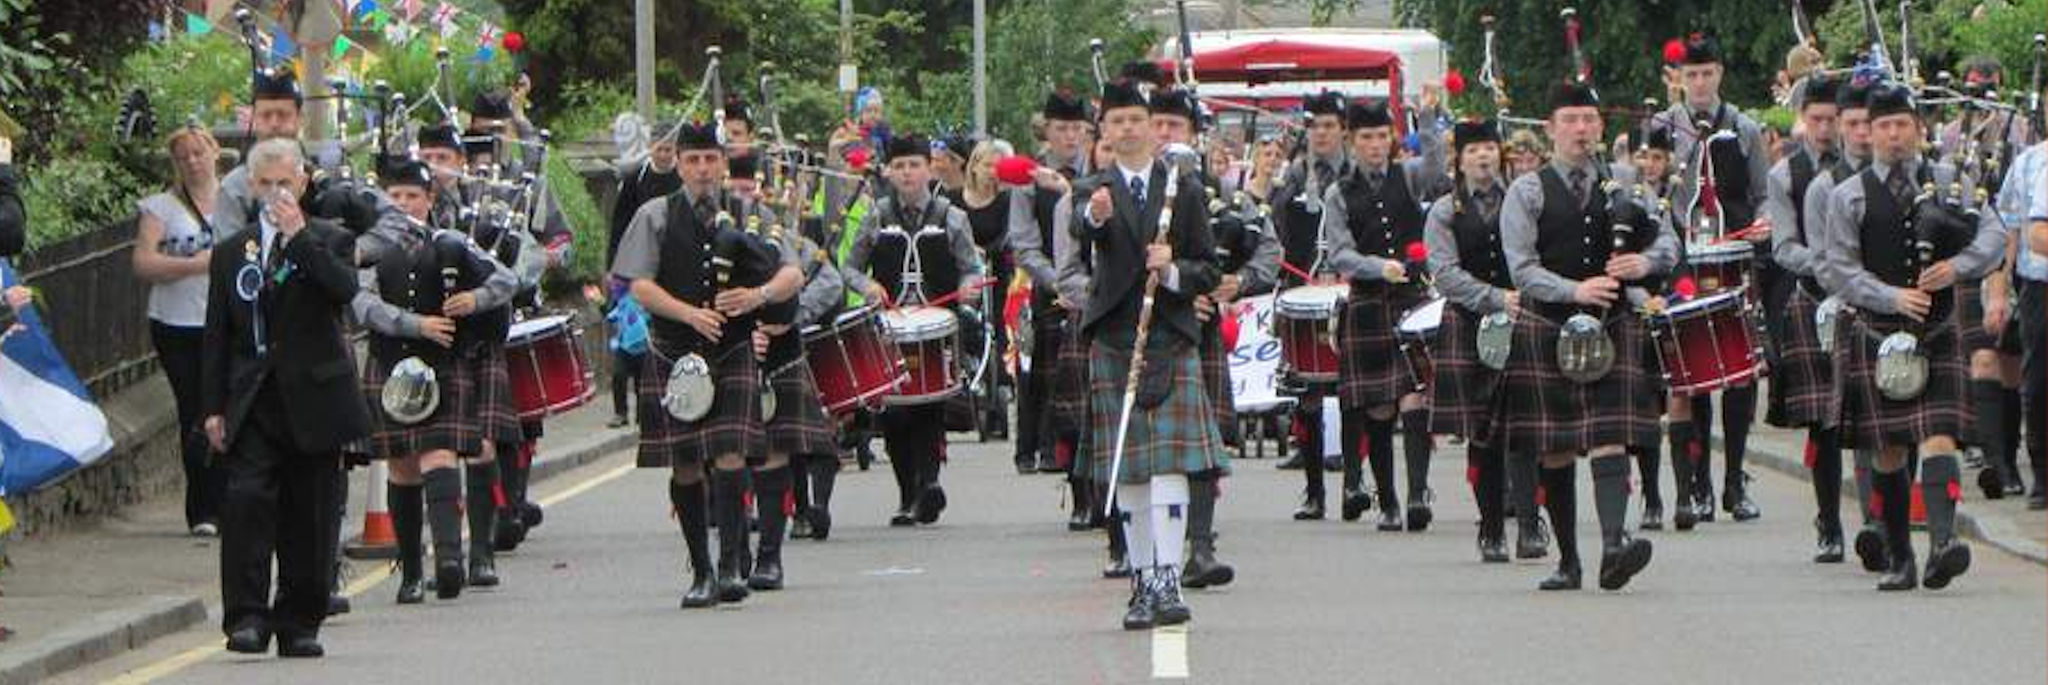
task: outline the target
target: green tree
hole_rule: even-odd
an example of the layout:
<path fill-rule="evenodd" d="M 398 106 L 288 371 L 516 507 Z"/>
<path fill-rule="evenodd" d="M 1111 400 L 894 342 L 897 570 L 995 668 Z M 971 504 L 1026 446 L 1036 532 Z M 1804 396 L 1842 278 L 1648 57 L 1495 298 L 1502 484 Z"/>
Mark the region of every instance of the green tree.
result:
<path fill-rule="evenodd" d="M 2007 69 L 2008 95 L 2023 91 L 2031 63 L 2031 36 L 2048 27 L 2048 0 L 1939 0 L 1914 4 L 1912 48 L 1922 76 L 1931 81 L 1939 71 L 1957 71 L 1963 60 L 1982 55 L 1997 57 Z M 1830 65 L 1850 65 L 1866 50 L 1869 40 L 1859 3 L 1846 2 L 1837 4 L 1819 20 L 1819 30 Z M 1897 7 L 1890 3 L 1877 3 L 1885 43 L 1895 61 L 1901 48 Z"/>

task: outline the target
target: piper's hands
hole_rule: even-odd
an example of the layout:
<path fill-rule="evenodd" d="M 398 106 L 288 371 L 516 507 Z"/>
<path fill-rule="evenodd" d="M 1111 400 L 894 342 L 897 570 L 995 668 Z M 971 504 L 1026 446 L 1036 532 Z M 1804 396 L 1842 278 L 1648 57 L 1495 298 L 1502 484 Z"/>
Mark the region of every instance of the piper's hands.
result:
<path fill-rule="evenodd" d="M 1632 253 L 1615 255 L 1607 261 L 1605 272 L 1608 277 L 1618 280 L 1627 281 L 1638 280 L 1648 275 L 1649 265 L 1647 258 L 1640 254 Z"/>
<path fill-rule="evenodd" d="M 1206 322 L 1214 318 L 1217 310 L 1216 301 L 1208 295 L 1198 295 L 1194 300 L 1195 313 L 1199 321 Z"/>
<path fill-rule="evenodd" d="M 460 292 L 445 299 L 442 311 L 446 316 L 460 318 L 472 315 L 476 312 L 477 296 L 473 290 Z"/>
<path fill-rule="evenodd" d="M 1643 305 L 1643 312 L 1652 315 L 1660 314 L 1666 311 L 1668 304 L 1667 300 L 1663 296 L 1659 295 L 1650 297 Z"/>
<path fill-rule="evenodd" d="M 1384 280 L 1390 283 L 1400 284 L 1408 282 L 1406 266 L 1399 262 L 1389 260 L 1382 262 L 1382 275 Z"/>
<path fill-rule="evenodd" d="M 203 429 L 209 445 L 215 453 L 226 453 L 224 416 L 219 415 L 213 415 L 205 418 L 203 422 Z"/>
<path fill-rule="evenodd" d="M 865 299 L 872 303 L 880 304 L 887 301 L 888 299 L 885 289 L 880 285 L 871 281 L 862 289 L 862 293 Z"/>
<path fill-rule="evenodd" d="M 716 343 L 722 336 L 722 326 L 728 319 L 717 310 L 686 304 L 680 321 L 687 325 L 708 340 Z"/>
<path fill-rule="evenodd" d="M 754 354 L 758 360 L 765 359 L 769 344 L 770 337 L 764 328 L 756 328 L 752 335 L 752 346 Z"/>
<path fill-rule="evenodd" d="M 1918 283 L 1921 290 L 1931 293 L 1949 288 L 1955 283 L 1956 276 L 1954 268 L 1950 260 L 1940 260 L 1922 270 L 1919 276 Z"/>
<path fill-rule="evenodd" d="M 745 287 L 722 290 L 716 294 L 714 305 L 718 311 L 728 317 L 737 317 L 753 311 L 766 304 L 767 298 L 762 288 L 754 287 Z"/>
<path fill-rule="evenodd" d="M 1213 293 L 1214 298 L 1221 302 L 1231 302 L 1236 300 L 1241 291 L 1242 286 L 1240 277 L 1235 274 L 1225 274 L 1221 278 L 1217 287 Z"/>
<path fill-rule="evenodd" d="M 420 332 L 422 337 L 444 348 L 452 347 L 454 339 L 455 323 L 452 319 L 441 316 L 422 316 L 420 323 Z"/>
<path fill-rule="evenodd" d="M 1994 337 L 2002 335 L 2010 320 L 2010 297 L 1999 291 L 1993 290 L 1985 305 L 1984 324 L 1984 330 Z"/>
<path fill-rule="evenodd" d="M 1895 306 L 1899 312 L 1916 322 L 1924 322 L 1931 309 L 1932 295 L 1925 291 L 1917 289 L 1899 289 L 1895 297 Z"/>
<path fill-rule="evenodd" d="M 1147 246 L 1146 268 L 1151 271 L 1158 272 L 1163 272 L 1173 264 L 1173 253 L 1171 245 L 1155 244 Z"/>
<path fill-rule="evenodd" d="M 306 225 L 304 214 L 296 202 L 286 194 L 280 193 L 271 198 L 267 209 L 270 219 L 283 238 L 288 240 L 296 236 Z"/>
<path fill-rule="evenodd" d="M 1507 309 L 1512 311 L 1519 307 L 1521 297 L 1518 290 L 1507 289 L 1502 291 L 1502 296 Z"/>
<path fill-rule="evenodd" d="M 1619 298 L 1620 282 L 1609 276 L 1597 276 L 1580 282 L 1574 291 L 1573 298 L 1578 304 L 1596 306 L 1610 306 Z"/>
<path fill-rule="evenodd" d="M 1037 167 L 1032 174 L 1033 181 L 1038 188 L 1057 193 L 1066 193 L 1070 186 L 1064 176 L 1054 169 L 1047 167 Z"/>
<path fill-rule="evenodd" d="M 1106 186 L 1096 187 L 1089 199 L 1089 216 L 1097 226 L 1107 221 L 1113 210 L 1111 193 Z"/>

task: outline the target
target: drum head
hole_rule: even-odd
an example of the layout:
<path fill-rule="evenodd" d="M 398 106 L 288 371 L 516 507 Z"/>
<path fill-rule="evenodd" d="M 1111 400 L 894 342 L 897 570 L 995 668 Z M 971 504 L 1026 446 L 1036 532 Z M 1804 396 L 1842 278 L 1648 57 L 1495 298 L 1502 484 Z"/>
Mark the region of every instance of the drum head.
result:
<path fill-rule="evenodd" d="M 1753 258 L 1755 248 L 1752 243 L 1742 240 L 1732 240 L 1727 242 L 1713 243 L 1697 243 L 1689 244 L 1686 249 L 1686 261 L 1696 264 L 1721 264 L 1744 261 Z"/>
<path fill-rule="evenodd" d="M 1325 319 L 1334 318 L 1338 309 L 1348 300 L 1348 288 L 1341 285 L 1303 285 L 1285 290 L 1276 297 L 1275 308 L 1281 316 L 1292 319 Z"/>
<path fill-rule="evenodd" d="M 554 330 L 566 328 L 571 318 L 569 315 L 554 315 L 528 319 L 511 324 L 508 330 L 507 337 L 507 342 L 536 338 Z"/>
<path fill-rule="evenodd" d="M 1405 315 L 1399 325 L 1400 332 L 1413 336 L 1428 336 L 1440 327 L 1446 300 L 1440 296 Z"/>
<path fill-rule="evenodd" d="M 1688 319 L 1729 308 L 1742 306 L 1745 294 L 1741 288 L 1731 292 L 1724 292 L 1703 296 L 1670 306 L 1662 314 L 1656 315 L 1662 319 L 1677 320 Z"/>
<path fill-rule="evenodd" d="M 953 335 L 958 329 L 957 318 L 951 311 L 943 308 L 923 306 L 917 306 L 882 312 L 881 316 L 884 327 L 893 339 L 911 342 L 933 340 Z"/>

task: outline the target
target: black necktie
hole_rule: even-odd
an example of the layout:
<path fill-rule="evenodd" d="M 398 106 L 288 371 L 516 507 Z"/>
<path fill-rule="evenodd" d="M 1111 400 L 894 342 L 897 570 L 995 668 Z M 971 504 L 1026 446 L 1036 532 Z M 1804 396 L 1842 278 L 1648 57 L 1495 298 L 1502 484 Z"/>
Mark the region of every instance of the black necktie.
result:
<path fill-rule="evenodd" d="M 1138 206 L 1143 207 L 1146 201 L 1145 196 L 1145 179 L 1141 176 L 1131 176 L 1129 179 L 1129 189 L 1134 201 Z"/>
<path fill-rule="evenodd" d="M 711 201 L 707 198 L 695 198 L 693 205 L 693 211 L 700 222 L 707 225 L 711 224 L 715 215 Z"/>
<path fill-rule="evenodd" d="M 1588 196 L 1586 184 L 1587 174 L 1584 169 L 1574 169 L 1569 174 L 1571 189 L 1578 204 L 1582 208 L 1587 204 Z"/>
<path fill-rule="evenodd" d="M 1899 164 L 1892 168 L 1886 182 L 1887 189 L 1891 192 L 1898 203 L 1903 206 L 1911 203 L 1911 186 L 1908 180 L 1908 170 L 1904 164 Z"/>
<path fill-rule="evenodd" d="M 1380 190 L 1385 179 L 1385 173 L 1381 170 L 1370 171 L 1368 175 L 1369 188 L 1376 193 Z"/>

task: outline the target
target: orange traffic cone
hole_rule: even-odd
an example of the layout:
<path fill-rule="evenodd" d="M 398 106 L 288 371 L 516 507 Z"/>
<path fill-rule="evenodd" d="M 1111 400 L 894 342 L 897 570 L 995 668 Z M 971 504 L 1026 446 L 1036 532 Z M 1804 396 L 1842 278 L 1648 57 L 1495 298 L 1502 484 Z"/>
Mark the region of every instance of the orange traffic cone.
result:
<path fill-rule="evenodd" d="M 351 559 L 391 559 L 397 556 L 395 528 L 390 512 L 384 485 L 387 478 L 386 465 L 381 461 L 372 461 L 369 477 L 369 493 L 362 534 L 344 548 L 344 554 Z"/>

